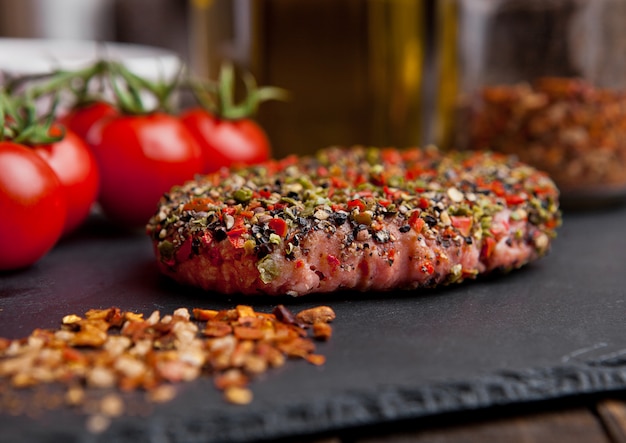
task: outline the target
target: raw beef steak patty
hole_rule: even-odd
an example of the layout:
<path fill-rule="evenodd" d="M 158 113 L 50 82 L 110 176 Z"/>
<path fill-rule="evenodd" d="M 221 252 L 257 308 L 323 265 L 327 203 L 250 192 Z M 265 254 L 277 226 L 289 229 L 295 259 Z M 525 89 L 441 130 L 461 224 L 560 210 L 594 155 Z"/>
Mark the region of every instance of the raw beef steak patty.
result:
<path fill-rule="evenodd" d="M 212 291 L 253 295 L 301 295 L 345 289 L 379 291 L 425 287 L 454 283 L 496 270 L 509 271 L 547 254 L 561 220 L 558 205 L 558 189 L 545 174 L 510 157 L 488 152 L 442 152 L 433 147 L 400 150 L 357 147 L 346 148 L 330 147 L 310 157 L 293 156 L 252 167 L 221 171 L 174 188 L 162 198 L 158 210 L 148 223 L 147 232 L 152 239 L 160 270 L 179 282 Z"/>

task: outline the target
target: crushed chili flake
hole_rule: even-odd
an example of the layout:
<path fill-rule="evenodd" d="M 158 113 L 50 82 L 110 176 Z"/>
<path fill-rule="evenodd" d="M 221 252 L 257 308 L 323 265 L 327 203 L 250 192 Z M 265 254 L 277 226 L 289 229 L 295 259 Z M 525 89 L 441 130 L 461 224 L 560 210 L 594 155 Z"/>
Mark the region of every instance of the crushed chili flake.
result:
<path fill-rule="evenodd" d="M 327 340 L 331 338 L 332 334 L 332 329 L 329 324 L 322 321 L 316 321 L 313 325 L 313 333 L 315 338 L 322 340 Z"/>
<path fill-rule="evenodd" d="M 272 313 L 257 312 L 251 306 L 239 305 L 233 309 L 217 310 L 194 308 L 191 312 L 186 308 L 178 308 L 170 315 L 162 315 L 156 310 L 147 319 L 141 314 L 122 311 L 117 307 L 101 310 L 90 310 L 82 316 L 71 314 L 63 317 L 60 327 L 55 330 L 35 329 L 29 337 L 21 339 L 0 339 L 0 381 L 8 382 L 10 388 L 20 388 L 54 384 L 65 386 L 65 395 L 54 405 L 85 406 L 91 413 L 86 424 L 88 430 L 98 433 L 106 429 L 112 419 L 128 410 L 121 395 L 124 391 L 144 390 L 151 402 L 166 402 L 175 396 L 174 384 L 204 376 L 212 377 L 215 387 L 224 392 L 224 399 L 235 404 L 249 404 L 254 396 L 248 385 L 253 378 L 271 368 L 282 366 L 288 358 L 301 358 L 314 365 L 324 364 L 325 357 L 316 353 L 315 340 L 328 340 L 333 332 L 329 323 L 335 319 L 335 312 L 326 305 L 293 313 L 283 305 L 276 306 Z M 87 404 L 88 394 L 105 389 L 97 404 Z M 10 390 L 5 390 L 0 402 L 7 401 Z"/>
<path fill-rule="evenodd" d="M 325 323 L 329 323 L 335 319 L 335 314 L 331 307 L 325 306 L 319 306 L 312 308 L 303 310 L 299 312 L 296 316 L 296 318 L 306 324 Z"/>

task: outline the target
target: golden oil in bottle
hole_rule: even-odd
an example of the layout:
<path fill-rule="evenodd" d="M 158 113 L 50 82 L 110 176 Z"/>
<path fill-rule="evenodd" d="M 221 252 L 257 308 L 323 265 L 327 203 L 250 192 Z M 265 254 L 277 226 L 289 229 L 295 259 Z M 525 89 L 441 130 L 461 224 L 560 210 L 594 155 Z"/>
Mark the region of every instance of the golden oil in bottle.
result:
<path fill-rule="evenodd" d="M 258 120 L 268 133 L 277 157 L 293 153 L 310 153 L 329 145 L 415 146 L 423 143 L 423 80 L 426 31 L 425 0 L 192 0 L 192 39 L 194 68 L 201 74 L 214 77 L 222 61 L 231 60 L 241 69 L 251 71 L 259 85 L 277 86 L 290 91 L 289 102 L 266 102 L 259 107 Z"/>

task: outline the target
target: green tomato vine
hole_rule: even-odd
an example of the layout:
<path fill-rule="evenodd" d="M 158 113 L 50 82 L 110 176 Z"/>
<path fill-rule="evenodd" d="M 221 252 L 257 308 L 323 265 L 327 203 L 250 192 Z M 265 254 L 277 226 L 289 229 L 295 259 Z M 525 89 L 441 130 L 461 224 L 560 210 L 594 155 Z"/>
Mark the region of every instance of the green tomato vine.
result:
<path fill-rule="evenodd" d="M 289 94 L 284 89 L 269 86 L 259 87 L 250 72 L 243 73 L 242 80 L 245 90 L 241 101 L 235 100 L 236 75 L 232 63 L 223 63 L 217 80 L 194 78 L 183 66 L 171 81 L 151 81 L 134 73 L 121 62 L 109 60 L 99 60 L 88 66 L 75 70 L 58 70 L 42 75 L 15 77 L 0 85 L 0 140 L 10 140 L 31 145 L 56 142 L 64 137 L 63 131 L 51 131 L 57 109 L 61 99 L 69 96 L 70 107 L 97 101 L 110 103 L 123 115 L 143 115 L 155 112 L 176 113 L 173 96 L 177 91 L 189 90 L 200 107 L 221 118 L 233 120 L 253 117 L 261 103 L 268 100 L 287 100 Z M 43 111 L 36 103 L 45 98 L 51 101 L 51 106 Z M 156 104 L 149 106 L 145 105 L 148 100 Z M 106 94 L 107 88 L 113 94 Z"/>

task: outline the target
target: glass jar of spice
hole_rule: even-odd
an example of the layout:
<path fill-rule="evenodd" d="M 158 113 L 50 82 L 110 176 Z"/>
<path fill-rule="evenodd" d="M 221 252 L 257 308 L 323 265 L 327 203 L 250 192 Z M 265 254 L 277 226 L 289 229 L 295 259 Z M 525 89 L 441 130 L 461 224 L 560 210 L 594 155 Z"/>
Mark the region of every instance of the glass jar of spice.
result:
<path fill-rule="evenodd" d="M 437 143 L 448 148 L 493 150 L 515 155 L 551 175 L 561 190 L 561 200 L 565 208 L 586 208 L 626 201 L 626 25 L 626 0 L 441 0 L 438 4 L 438 59 L 439 80 L 434 128 Z"/>

